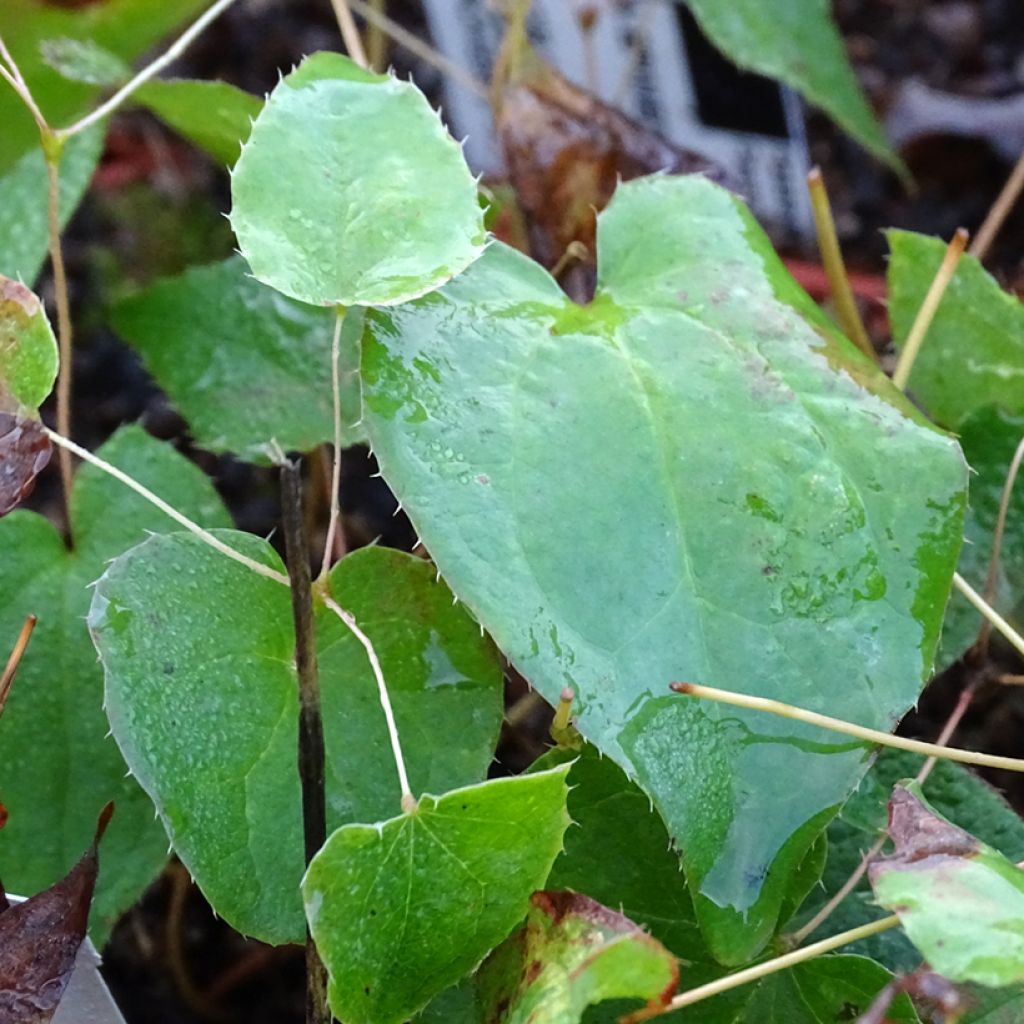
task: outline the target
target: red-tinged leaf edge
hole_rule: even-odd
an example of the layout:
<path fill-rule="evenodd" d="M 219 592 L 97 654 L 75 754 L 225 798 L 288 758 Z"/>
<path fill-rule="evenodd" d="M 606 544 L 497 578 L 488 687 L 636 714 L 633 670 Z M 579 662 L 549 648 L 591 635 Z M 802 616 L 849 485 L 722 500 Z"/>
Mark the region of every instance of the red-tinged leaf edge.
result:
<path fill-rule="evenodd" d="M 0 411 L 0 517 L 9 513 L 31 493 L 37 476 L 48 464 L 51 454 L 51 443 L 39 420 L 16 413 Z"/>
<path fill-rule="evenodd" d="M 0 1021 L 21 1024 L 47 1024 L 52 1018 L 70 979 L 80 945 L 85 938 L 91 901 L 98 871 L 98 846 L 114 811 L 114 803 L 108 803 L 100 814 L 93 843 L 65 878 L 47 890 L 15 906 L 9 906 L 4 895 L 0 909 Z"/>

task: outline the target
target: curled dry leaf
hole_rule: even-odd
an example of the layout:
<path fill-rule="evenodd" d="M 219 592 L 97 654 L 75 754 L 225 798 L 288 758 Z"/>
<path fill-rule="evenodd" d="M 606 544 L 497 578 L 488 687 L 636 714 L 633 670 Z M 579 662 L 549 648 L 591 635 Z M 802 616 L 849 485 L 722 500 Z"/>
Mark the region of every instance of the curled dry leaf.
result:
<path fill-rule="evenodd" d="M 661 171 L 676 173 L 706 172 L 717 181 L 723 176 L 707 158 L 681 148 L 566 80 L 538 55 L 513 22 L 496 68 L 494 89 L 497 125 L 510 179 L 527 222 L 532 255 L 550 269 L 575 241 L 594 251 L 597 212 L 607 205 L 619 181 Z"/>
<path fill-rule="evenodd" d="M 0 516 L 6 515 L 31 493 L 37 476 L 49 462 L 51 451 L 51 443 L 41 423 L 37 420 L 14 413 L 0 411 Z"/>
<path fill-rule="evenodd" d="M 53 1016 L 70 979 L 79 947 L 85 938 L 92 895 L 98 871 L 98 845 L 113 813 L 113 804 L 108 804 L 101 812 L 92 846 L 64 879 L 42 893 L 14 907 L 6 906 L 6 897 L 0 906 L 0 1024 L 46 1024 Z"/>

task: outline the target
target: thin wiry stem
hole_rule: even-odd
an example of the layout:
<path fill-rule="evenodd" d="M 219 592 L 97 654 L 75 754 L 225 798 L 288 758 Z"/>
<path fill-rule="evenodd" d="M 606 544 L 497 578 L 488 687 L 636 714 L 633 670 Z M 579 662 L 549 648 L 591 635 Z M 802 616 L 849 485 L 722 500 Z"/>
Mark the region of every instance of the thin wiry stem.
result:
<path fill-rule="evenodd" d="M 49 126 L 33 96 L 15 60 L 0 36 L 0 58 L 3 62 L 0 66 L 0 76 L 9 83 L 31 114 L 37 125 L 42 135 L 50 132 Z"/>
<path fill-rule="evenodd" d="M 71 125 L 55 132 L 58 138 L 66 139 L 83 131 L 87 128 L 110 115 L 126 101 L 136 90 L 179 57 L 206 27 L 237 0 L 218 0 L 209 8 L 161 55 L 135 75 L 130 81 L 92 112 Z"/>
<path fill-rule="evenodd" d="M 759 711 L 844 734 L 871 744 L 899 749 L 927 757 L 933 756 L 960 763 L 1024 773 L 1024 760 L 980 753 L 956 748 L 940 747 L 934 744 L 898 736 L 885 732 L 861 726 L 777 701 L 689 683 L 673 683 L 670 688 L 678 693 L 752 710 Z"/>
<path fill-rule="evenodd" d="M 881 851 L 888 837 L 884 832 L 862 857 L 857 867 L 842 886 L 810 920 L 790 937 L 790 944 L 795 947 L 800 945 L 828 919 L 839 905 L 855 890 L 866 873 L 870 864 Z M 965 686 L 955 707 L 935 742 L 938 747 L 946 747 L 968 708 L 977 688 L 974 684 Z M 916 776 L 916 781 L 923 785 L 937 763 L 937 757 L 929 757 Z"/>
<path fill-rule="evenodd" d="M 0 715 L 2 715 L 8 696 L 19 666 L 37 622 L 37 616 L 29 615 L 24 623 L 3 671 L 0 675 Z"/>
<path fill-rule="evenodd" d="M 359 627 L 354 617 L 327 594 L 323 593 L 322 598 L 326 606 L 337 615 L 364 648 L 377 683 L 380 703 L 385 717 L 401 791 L 401 807 L 404 812 L 410 812 L 416 808 L 417 802 L 411 791 L 394 714 L 387 686 L 377 653 L 371 640 Z"/>
<path fill-rule="evenodd" d="M 990 605 L 995 601 L 1001 553 L 1002 541 L 1004 536 L 1010 503 L 1017 476 L 1024 457 L 1024 437 L 1017 446 L 1009 467 L 1003 489 L 995 528 L 988 572 L 983 593 L 984 599 Z M 987 618 L 983 618 L 976 643 L 976 650 L 982 658 L 987 654 L 992 626 L 992 622 Z"/>
<path fill-rule="evenodd" d="M 488 99 L 490 95 L 488 88 L 474 77 L 466 69 L 451 61 L 433 47 L 423 41 L 387 16 L 377 11 L 364 0 L 347 0 L 347 4 L 369 23 L 378 26 L 400 45 L 417 57 L 446 74 L 460 85 L 484 99 Z"/>
<path fill-rule="evenodd" d="M 898 926 L 900 922 L 895 914 L 836 935 L 753 966 L 677 995 L 666 1006 L 642 1009 L 623 1018 L 623 1024 L 635 1024 L 697 1003 L 761 979 L 852 943 L 880 933 Z"/>
<path fill-rule="evenodd" d="M 75 455 L 123 483 L 183 527 L 197 536 L 215 550 L 264 577 L 286 586 L 290 585 L 287 576 L 237 551 L 187 517 L 147 488 L 121 470 L 54 431 L 44 427 L 47 436 L 57 445 L 68 448 Z"/>
<path fill-rule="evenodd" d="M 330 0 L 348 54 L 352 60 L 364 68 L 369 67 L 366 53 L 361 36 L 357 27 L 347 0 Z"/>
<path fill-rule="evenodd" d="M 960 592 L 1023 657 L 1024 655 L 1024 638 L 979 594 L 967 583 L 959 573 L 954 572 L 953 579 L 954 585 Z"/>
<path fill-rule="evenodd" d="M 828 194 L 820 168 L 814 167 L 808 175 L 807 180 L 815 223 L 820 253 L 839 320 L 843 330 L 862 352 L 876 362 L 877 356 L 861 317 L 849 281 L 839 242 Z"/>
<path fill-rule="evenodd" d="M 968 252 L 979 260 L 983 259 L 1024 187 L 1024 153 L 1022 153 L 1003 188 L 987 215 Z"/>
<path fill-rule="evenodd" d="M 340 515 L 340 493 L 342 434 L 342 424 L 340 378 L 340 340 L 345 312 L 340 306 L 336 312 L 331 351 L 331 372 L 333 403 L 333 426 L 334 430 L 333 461 L 330 489 L 330 509 L 329 522 L 320 576 L 321 581 L 327 578 L 333 560 L 336 537 L 343 537 Z"/>
<path fill-rule="evenodd" d="M 924 338 L 967 244 L 969 234 L 961 227 L 954 235 L 908 335 L 893 375 L 893 382 L 901 390 L 905 390 Z"/>
<path fill-rule="evenodd" d="M 387 53 L 387 36 L 378 21 L 371 21 L 369 25 L 367 36 L 367 46 L 369 63 L 372 69 L 378 72 L 386 71 Z M 376 15 L 386 17 L 387 0 L 370 0 L 370 6 Z"/>

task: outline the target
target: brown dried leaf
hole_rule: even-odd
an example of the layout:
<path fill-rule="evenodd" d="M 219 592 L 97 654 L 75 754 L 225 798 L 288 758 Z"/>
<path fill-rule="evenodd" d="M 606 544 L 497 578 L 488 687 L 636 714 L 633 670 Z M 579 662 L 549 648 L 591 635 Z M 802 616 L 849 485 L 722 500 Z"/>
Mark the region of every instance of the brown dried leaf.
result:
<path fill-rule="evenodd" d="M 49 889 L 14 907 L 6 907 L 6 897 L 0 910 L 0 1024 L 47 1024 L 51 1019 L 70 979 L 79 947 L 85 938 L 90 906 L 98 869 L 98 845 L 113 813 L 113 804 L 108 804 L 101 813 L 92 846 L 64 879 Z"/>
<path fill-rule="evenodd" d="M 718 181 L 724 176 L 707 158 L 681 148 L 568 81 L 547 64 L 527 42 L 520 23 L 513 17 L 495 72 L 494 89 L 496 121 L 511 182 L 528 225 L 532 255 L 549 268 L 555 265 L 573 242 L 582 243 L 593 253 L 597 212 L 606 206 L 619 180 L 626 180 L 660 171 L 675 173 L 705 172 Z"/>
<path fill-rule="evenodd" d="M 0 516 L 6 515 L 31 493 L 36 478 L 49 461 L 51 453 L 51 443 L 40 421 L 17 413 L 0 411 Z"/>

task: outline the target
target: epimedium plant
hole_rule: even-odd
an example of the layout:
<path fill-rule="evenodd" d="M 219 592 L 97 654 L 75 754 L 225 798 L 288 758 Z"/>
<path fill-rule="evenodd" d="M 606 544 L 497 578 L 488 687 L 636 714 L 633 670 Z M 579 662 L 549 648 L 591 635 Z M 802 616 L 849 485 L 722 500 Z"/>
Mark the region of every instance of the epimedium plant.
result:
<path fill-rule="evenodd" d="M 208 448 L 281 468 L 286 560 L 266 540 L 235 530 L 209 479 L 171 448 L 129 425 L 93 455 L 39 422 L 38 409 L 57 375 L 57 344 L 36 297 L 15 280 L 0 281 L 0 505 L 23 497 L 50 441 L 85 461 L 65 468 L 69 544 L 43 516 L 19 509 L 0 522 L 0 626 L 6 636 L 31 612 L 40 626 L 0 725 L 0 795 L 11 816 L 0 837 L 0 864 L 9 887 L 37 891 L 64 874 L 106 799 L 116 798 L 92 920 L 100 940 L 167 860 L 166 839 L 218 913 L 239 931 L 271 943 L 308 941 L 309 1020 L 395 1024 L 407 1019 L 577 1022 L 589 1008 L 638 1020 L 679 1009 L 699 1023 L 856 1019 L 881 998 L 889 1020 L 920 1019 L 893 976 L 925 958 L 938 974 L 1023 1003 L 1024 953 L 1000 938 L 1024 918 L 1020 820 L 964 768 L 943 764 L 941 791 L 900 784 L 921 762 L 875 757 L 941 659 L 954 661 L 971 642 L 981 613 L 1022 651 L 1024 640 L 968 585 L 984 568 L 961 540 L 1007 538 L 996 600 L 1010 614 L 1021 598 L 1021 548 L 1002 484 L 1020 426 L 1019 305 L 966 256 L 919 356 L 900 365 L 932 421 L 797 286 L 741 200 L 702 177 L 655 176 L 623 184 L 598 220 L 596 297 L 581 307 L 542 266 L 486 234 L 474 176 L 419 90 L 334 53 L 311 55 L 263 102 L 208 83 L 146 82 L 230 1 L 220 0 L 157 62 L 90 113 L 70 104 L 71 128 L 54 130 L 8 49 L 2 74 L 35 116 L 50 174 L 48 239 L 57 279 L 63 375 L 67 375 L 71 328 L 56 225 L 83 187 L 71 147 L 98 146 L 104 118 L 132 96 L 233 165 L 231 219 L 241 256 L 160 282 L 119 302 L 111 317 Z M 433 562 L 373 546 L 334 560 L 340 450 L 366 439 Z M 503 655 L 559 710 L 558 745 L 525 775 L 487 780 L 501 721 Z M 890 272 L 896 344 L 916 354 L 937 264 L 950 268 L 937 241 L 895 232 Z M 312 580 L 297 466 L 286 453 L 334 445 L 331 519 L 322 568 Z M 881 831 L 888 802 L 895 853 L 870 867 L 875 902 L 854 889 L 858 919 L 818 944 L 802 944 L 840 904 L 853 846 Z M 117 46 L 47 46 L 47 60 L 84 87 L 122 82 L 130 18 Z M 985 309 L 984 358 L 954 390 L 944 372 L 975 309 Z M 31 280 L 42 258 L 35 226 L 9 271 Z M 966 451 L 972 465 L 989 467 L 969 511 Z M 1014 760 L 947 750 L 964 761 L 1021 770 Z M 0 189 L 44 174 L 18 163 Z M 751 36 L 768 71 L 773 35 Z M 971 605 L 945 610 L 953 582 Z M 963 938 L 952 915 L 971 915 L 975 928 Z M 712 5 L 694 4 L 717 40 Z"/>

